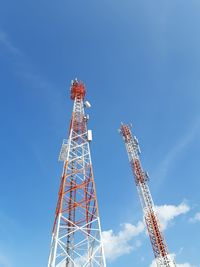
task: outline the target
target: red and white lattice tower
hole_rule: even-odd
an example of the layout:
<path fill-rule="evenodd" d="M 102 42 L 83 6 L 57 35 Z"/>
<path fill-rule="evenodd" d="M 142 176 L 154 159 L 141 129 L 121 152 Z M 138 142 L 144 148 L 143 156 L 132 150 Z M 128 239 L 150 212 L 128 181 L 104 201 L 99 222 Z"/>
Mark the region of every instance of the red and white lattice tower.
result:
<path fill-rule="evenodd" d="M 68 140 L 64 139 L 59 159 L 64 162 L 55 217 L 53 229 L 50 253 L 48 267 L 106 267 L 105 259 L 103 250 L 100 223 L 95 186 L 89 144 L 92 138 L 92 131 L 87 129 L 87 123 L 89 116 L 84 114 L 84 106 L 89 108 L 90 104 L 88 101 L 84 102 L 86 91 L 83 83 L 75 79 L 71 85 L 71 98 L 74 102 Z"/>
<path fill-rule="evenodd" d="M 120 132 L 124 140 L 130 163 L 135 179 L 136 184 L 143 210 L 144 217 L 152 246 L 156 261 L 158 267 L 176 267 L 176 263 L 172 260 L 168 250 L 167 245 L 160 227 L 160 223 L 156 214 L 154 205 L 149 188 L 147 182 L 149 179 L 148 173 L 143 170 L 139 156 L 140 152 L 138 141 L 136 137 L 132 135 L 131 130 L 129 125 L 121 124 Z"/>

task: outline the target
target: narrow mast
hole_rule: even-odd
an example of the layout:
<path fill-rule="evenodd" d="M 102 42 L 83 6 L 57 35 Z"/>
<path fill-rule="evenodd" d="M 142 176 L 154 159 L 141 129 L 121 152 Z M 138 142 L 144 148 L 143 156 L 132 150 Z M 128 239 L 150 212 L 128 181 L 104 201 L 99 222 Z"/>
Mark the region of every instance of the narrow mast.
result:
<path fill-rule="evenodd" d="M 131 167 L 135 180 L 141 203 L 143 209 L 144 217 L 152 246 L 157 265 L 159 267 L 176 267 L 176 264 L 172 260 L 169 254 L 166 242 L 163 234 L 161 230 L 159 221 L 157 216 L 155 210 L 154 204 L 152 198 L 147 182 L 149 179 L 148 173 L 143 170 L 139 155 L 140 154 L 140 150 L 137 138 L 134 136 L 132 136 L 131 130 L 129 125 L 121 124 L 120 131 L 121 134 L 125 143 L 126 148 L 128 155 L 129 160 Z"/>

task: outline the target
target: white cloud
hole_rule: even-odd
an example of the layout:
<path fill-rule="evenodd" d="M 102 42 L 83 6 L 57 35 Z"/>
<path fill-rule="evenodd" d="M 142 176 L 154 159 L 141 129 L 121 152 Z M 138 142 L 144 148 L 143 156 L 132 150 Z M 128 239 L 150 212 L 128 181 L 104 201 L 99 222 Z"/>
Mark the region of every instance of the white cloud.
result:
<path fill-rule="evenodd" d="M 114 233 L 112 229 L 107 231 L 102 231 L 102 235 L 106 257 L 109 260 L 114 260 L 119 257 L 125 254 L 129 254 L 132 250 L 136 249 L 142 245 L 142 241 L 135 238 L 143 232 L 144 232 L 145 228 L 144 224 L 140 221 L 137 225 L 133 225 L 129 223 L 126 223 L 122 225 L 123 228 L 118 233 Z M 188 205 L 184 203 L 180 203 L 179 205 L 168 205 L 156 206 L 156 211 L 159 218 L 162 229 L 165 230 L 167 227 L 170 221 L 174 220 L 179 215 L 187 213 L 191 209 Z"/>
<path fill-rule="evenodd" d="M 188 263 L 184 263 L 182 264 L 177 264 L 177 267 L 196 267 Z"/>
<path fill-rule="evenodd" d="M 182 264 L 176 264 L 176 267 L 196 267 L 188 263 L 184 263 Z M 150 266 L 151 267 L 157 267 L 156 262 L 154 259 Z"/>
<path fill-rule="evenodd" d="M 190 220 L 189 221 L 193 223 L 198 222 L 200 222 L 200 212 L 198 212 L 193 216 L 195 217 L 190 218 Z"/>
<path fill-rule="evenodd" d="M 102 235 L 106 258 L 112 260 L 117 258 L 121 256 L 122 255 L 130 253 L 134 248 L 141 246 L 141 243 L 138 239 L 134 244 L 130 243 L 133 239 L 135 237 L 142 233 L 144 230 L 144 225 L 140 220 L 136 226 L 129 223 L 127 223 L 123 224 L 123 229 L 116 234 L 111 230 L 106 231 L 102 232 Z"/>
<path fill-rule="evenodd" d="M 176 263 L 176 267 L 197 267 L 193 265 L 192 265 L 189 263 L 182 263 L 180 264 Z M 154 259 L 150 265 L 150 267 L 157 267 L 156 260 Z M 176 260 L 175 259 L 176 255 L 175 254 L 171 254 L 171 257 L 170 255 L 172 262 Z"/>
<path fill-rule="evenodd" d="M 157 267 L 157 265 L 155 259 L 154 259 L 150 265 L 150 267 Z"/>
<path fill-rule="evenodd" d="M 157 214 L 158 215 L 162 230 L 165 230 L 167 227 L 170 221 L 172 221 L 176 217 L 182 214 L 183 214 L 187 213 L 190 209 L 190 208 L 187 204 L 183 203 L 182 203 L 177 206 L 173 205 L 166 205 L 156 206 L 156 210 Z"/>

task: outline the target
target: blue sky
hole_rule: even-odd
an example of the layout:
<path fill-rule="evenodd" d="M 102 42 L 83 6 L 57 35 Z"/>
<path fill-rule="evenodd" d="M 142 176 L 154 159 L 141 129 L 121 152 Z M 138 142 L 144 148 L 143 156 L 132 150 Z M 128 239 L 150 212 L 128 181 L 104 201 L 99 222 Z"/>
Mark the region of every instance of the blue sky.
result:
<path fill-rule="evenodd" d="M 91 149 L 102 227 L 106 241 L 111 243 L 107 252 L 107 267 L 132 266 L 149 267 L 154 259 L 150 243 L 141 224 L 142 212 L 122 139 L 117 131 L 121 122 L 133 122 L 133 129 L 140 142 L 143 166 L 150 174 L 150 186 L 154 200 L 158 208 L 170 252 L 176 255 L 176 260 L 180 267 L 200 267 L 200 262 L 198 253 L 200 245 L 199 159 L 200 143 L 200 27 L 200 2 L 196 0 L 147 1 L 143 0 L 73 1 L 22 0 L 14 1 L 9 0 L 1 2 L 0 17 L 0 112 L 1 126 L 0 137 L 1 159 L 0 216 L 0 267 L 43 267 L 47 265 L 53 219 L 62 165 L 57 161 L 62 141 L 66 137 L 72 106 L 69 96 L 70 80 L 76 77 L 84 81 L 87 87 L 87 97 L 93 105 L 90 111 L 90 127 L 93 131 L 94 138 Z"/>

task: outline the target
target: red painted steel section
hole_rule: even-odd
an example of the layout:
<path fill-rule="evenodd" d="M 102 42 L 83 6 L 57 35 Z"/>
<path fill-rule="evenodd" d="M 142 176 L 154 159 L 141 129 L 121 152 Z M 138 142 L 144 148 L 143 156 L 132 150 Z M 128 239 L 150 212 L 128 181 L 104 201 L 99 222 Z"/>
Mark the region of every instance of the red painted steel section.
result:
<path fill-rule="evenodd" d="M 82 99 L 84 99 L 86 92 L 86 90 L 84 84 L 82 82 L 74 80 L 72 85 L 71 88 L 71 99 L 73 100 L 78 97 Z"/>

